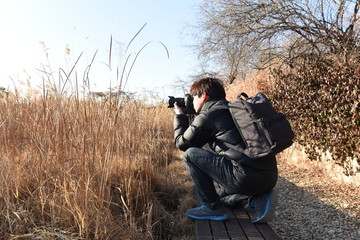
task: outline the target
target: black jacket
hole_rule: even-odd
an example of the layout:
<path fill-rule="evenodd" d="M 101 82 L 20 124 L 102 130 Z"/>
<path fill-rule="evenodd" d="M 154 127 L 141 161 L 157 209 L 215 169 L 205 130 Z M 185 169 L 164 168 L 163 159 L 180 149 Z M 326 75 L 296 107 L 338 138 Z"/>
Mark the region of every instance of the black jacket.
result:
<path fill-rule="evenodd" d="M 219 100 L 209 99 L 203 106 L 199 114 L 190 124 L 188 116 L 184 114 L 175 115 L 174 126 L 174 136 L 176 145 L 180 150 L 185 151 L 191 147 L 195 147 L 202 148 L 206 143 L 216 153 L 223 156 L 244 168 L 250 168 L 252 169 L 276 171 L 276 161 L 275 157 L 254 160 L 246 156 L 242 153 L 233 149 L 240 148 L 244 149 L 245 145 L 234 123 L 231 115 L 228 109 L 226 107 L 229 101 L 223 100 Z"/>

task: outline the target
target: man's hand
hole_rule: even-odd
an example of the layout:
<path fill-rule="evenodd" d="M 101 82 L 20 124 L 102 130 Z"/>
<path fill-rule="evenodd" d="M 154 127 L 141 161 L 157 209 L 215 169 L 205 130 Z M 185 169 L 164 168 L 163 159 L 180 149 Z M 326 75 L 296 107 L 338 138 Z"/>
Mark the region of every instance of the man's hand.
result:
<path fill-rule="evenodd" d="M 183 109 L 179 107 L 175 101 L 174 106 L 174 112 L 177 114 L 184 114 L 183 110 L 181 110 Z"/>

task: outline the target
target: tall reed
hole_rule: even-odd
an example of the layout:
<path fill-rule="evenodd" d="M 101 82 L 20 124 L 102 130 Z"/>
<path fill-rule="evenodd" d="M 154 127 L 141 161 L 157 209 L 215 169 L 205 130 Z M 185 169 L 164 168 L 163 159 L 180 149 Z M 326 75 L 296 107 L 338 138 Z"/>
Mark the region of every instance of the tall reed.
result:
<path fill-rule="evenodd" d="M 55 95 L 45 97 L 28 99 L 12 96 L 6 100 L 0 99 L 0 197 L 0 238 L 41 236 L 45 239 L 60 236 L 66 239 L 82 238 L 91 239 L 155 238 L 157 234 L 165 234 L 164 226 L 161 226 L 161 219 L 166 217 L 166 212 L 156 198 L 154 189 L 159 179 L 166 179 L 166 170 L 169 163 L 174 160 L 174 149 L 172 138 L 172 112 L 163 105 L 151 107 L 133 99 L 119 108 L 110 102 L 87 99 L 66 98 Z M 170 193 L 174 187 L 169 185 L 160 190 Z"/>
<path fill-rule="evenodd" d="M 61 68 L 55 73 L 50 63 L 47 49 L 43 42 L 46 62 L 39 71 L 43 76 L 42 96 L 29 94 L 25 97 L 10 94 L 0 100 L 0 239 L 32 238 L 51 239 L 143 239 L 171 238 L 180 234 L 182 239 L 188 234 L 187 227 L 191 226 L 182 213 L 192 202 L 179 200 L 184 196 L 191 194 L 187 176 L 183 173 L 185 169 L 177 164 L 178 157 L 173 142 L 172 112 L 163 103 L 152 106 L 128 96 L 122 90 L 127 83 L 135 63 L 140 54 L 151 42 L 146 43 L 139 51 L 128 54 L 129 47 L 145 26 L 145 24 L 135 35 L 126 48 L 124 65 L 116 68 L 116 87 L 110 86 L 109 100 L 98 100 L 87 96 L 90 91 L 89 73 L 95 61 L 96 53 L 83 73 L 82 85 L 79 81 L 76 68 L 81 59 L 81 53 L 67 71 Z M 111 37 L 108 64 L 110 74 L 112 71 L 112 39 Z M 169 56 L 166 46 L 159 42 L 164 48 Z"/>

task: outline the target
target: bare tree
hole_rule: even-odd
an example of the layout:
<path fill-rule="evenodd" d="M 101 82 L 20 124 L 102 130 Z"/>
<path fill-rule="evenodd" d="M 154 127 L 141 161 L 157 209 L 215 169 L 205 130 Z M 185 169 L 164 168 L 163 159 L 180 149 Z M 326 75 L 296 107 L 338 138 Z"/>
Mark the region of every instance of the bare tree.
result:
<path fill-rule="evenodd" d="M 200 16 L 197 27 L 199 31 L 196 31 L 199 44 L 199 55 L 203 60 L 210 61 L 226 68 L 230 79 L 252 66 L 256 68 L 267 66 L 275 60 L 285 61 L 290 64 L 300 57 L 324 57 L 330 55 L 341 56 L 341 60 L 345 62 L 351 57 L 359 56 L 359 34 L 358 13 L 360 5 L 360 0 L 227 0 L 208 0 L 201 5 Z"/>

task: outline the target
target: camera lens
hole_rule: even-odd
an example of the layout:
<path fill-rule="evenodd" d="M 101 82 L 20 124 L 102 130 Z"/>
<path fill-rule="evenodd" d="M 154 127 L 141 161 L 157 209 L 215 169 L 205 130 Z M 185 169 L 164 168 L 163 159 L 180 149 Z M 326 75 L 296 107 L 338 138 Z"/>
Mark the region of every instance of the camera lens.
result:
<path fill-rule="evenodd" d="M 172 108 L 174 107 L 174 103 L 176 102 L 178 106 L 182 108 L 185 107 L 185 99 L 183 98 L 176 98 L 172 96 L 169 96 L 168 104 L 168 108 Z"/>

